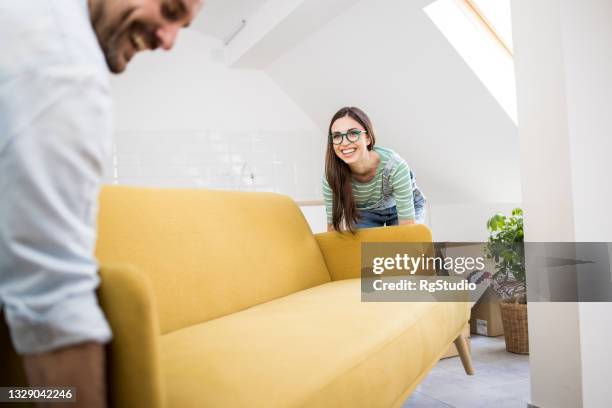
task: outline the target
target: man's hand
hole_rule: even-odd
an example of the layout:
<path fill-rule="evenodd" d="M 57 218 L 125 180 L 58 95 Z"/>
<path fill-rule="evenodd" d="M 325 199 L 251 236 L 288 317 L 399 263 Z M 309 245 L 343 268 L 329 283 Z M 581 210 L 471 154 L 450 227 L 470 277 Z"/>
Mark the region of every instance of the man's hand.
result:
<path fill-rule="evenodd" d="M 52 403 L 53 407 L 76 407 L 106 408 L 105 368 L 104 347 L 101 343 L 88 342 L 59 349 L 44 353 L 24 355 L 24 365 L 30 386 L 70 386 L 76 388 L 76 403 Z"/>

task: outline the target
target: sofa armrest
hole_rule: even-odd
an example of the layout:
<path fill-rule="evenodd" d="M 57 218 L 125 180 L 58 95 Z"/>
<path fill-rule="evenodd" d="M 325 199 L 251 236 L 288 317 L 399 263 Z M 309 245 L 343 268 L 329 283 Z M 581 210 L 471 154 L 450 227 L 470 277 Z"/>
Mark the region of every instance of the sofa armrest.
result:
<path fill-rule="evenodd" d="M 362 229 L 357 231 L 354 235 L 348 232 L 341 233 L 337 232 L 330 232 L 315 234 L 315 238 L 321 250 L 332 280 L 348 279 L 361 277 L 361 244 L 366 242 L 427 243 L 432 242 L 432 235 L 430 229 L 422 224 L 411 224 L 398 226 Z M 433 245 L 429 248 L 433 251 Z"/>
<path fill-rule="evenodd" d="M 107 349 L 107 359 L 109 386 L 109 405 L 115 407 L 162 407 L 164 403 L 164 394 L 160 362 L 159 343 L 160 332 L 152 288 L 146 275 L 129 265 L 102 265 L 100 269 L 101 282 L 98 293 L 99 301 L 113 332 L 113 338 Z"/>

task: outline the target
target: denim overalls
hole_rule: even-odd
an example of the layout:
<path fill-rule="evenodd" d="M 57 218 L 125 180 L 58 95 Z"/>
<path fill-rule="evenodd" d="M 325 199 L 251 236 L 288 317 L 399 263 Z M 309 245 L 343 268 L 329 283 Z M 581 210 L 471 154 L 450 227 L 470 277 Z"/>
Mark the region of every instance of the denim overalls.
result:
<path fill-rule="evenodd" d="M 360 228 L 368 228 L 394 225 L 398 225 L 398 218 L 395 199 L 393 196 L 393 189 L 390 181 L 390 177 L 395 165 L 399 163 L 401 159 L 398 155 L 393 155 L 388 161 L 382 171 L 382 199 L 371 209 L 363 210 L 359 210 L 360 220 L 355 227 Z M 426 199 L 416 184 L 415 177 L 412 171 L 410 171 L 410 176 L 413 188 L 413 199 L 415 214 L 415 223 L 424 223 L 425 219 L 425 205 Z"/>

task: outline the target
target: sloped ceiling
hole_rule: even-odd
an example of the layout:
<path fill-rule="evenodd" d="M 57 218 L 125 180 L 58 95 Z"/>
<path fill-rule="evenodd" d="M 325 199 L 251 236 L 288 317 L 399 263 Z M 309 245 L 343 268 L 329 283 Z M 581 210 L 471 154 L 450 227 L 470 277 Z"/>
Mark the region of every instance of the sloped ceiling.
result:
<path fill-rule="evenodd" d="M 357 105 L 369 113 L 376 129 L 379 145 L 393 148 L 406 158 L 417 174 L 419 182 L 432 204 L 521 202 L 517 127 L 421 9 L 431 1 L 417 0 L 357 1 L 269 65 L 266 70 L 322 130 L 322 139 L 330 118 L 340 106 Z"/>
<path fill-rule="evenodd" d="M 192 27 L 205 34 L 216 38 L 220 40 L 225 40 L 236 28 L 240 23 L 242 19 L 249 19 L 267 0 L 204 0 L 204 7 L 194 22 Z"/>
<path fill-rule="evenodd" d="M 395 149 L 406 159 L 417 174 L 420 185 L 430 199 L 430 204 L 477 203 L 517 203 L 521 201 L 517 127 L 422 10 L 432 0 L 363 0 L 347 5 L 345 0 L 328 0 L 338 5 L 331 16 L 327 10 L 316 11 L 322 0 L 292 0 L 312 19 L 320 18 L 321 24 L 311 31 L 302 30 L 286 49 L 270 51 L 270 43 L 274 48 L 286 43 L 282 37 L 296 36 L 295 24 L 272 23 L 264 41 L 247 50 L 250 61 L 257 61 L 251 68 L 263 68 L 321 129 L 322 151 L 329 119 L 340 106 L 358 105 L 369 113 L 377 130 L 378 144 Z M 222 40 L 233 31 L 242 18 L 257 17 L 266 0 L 208 0 L 194 27 L 204 33 Z M 288 19 L 299 17 L 299 13 L 293 13 Z"/>

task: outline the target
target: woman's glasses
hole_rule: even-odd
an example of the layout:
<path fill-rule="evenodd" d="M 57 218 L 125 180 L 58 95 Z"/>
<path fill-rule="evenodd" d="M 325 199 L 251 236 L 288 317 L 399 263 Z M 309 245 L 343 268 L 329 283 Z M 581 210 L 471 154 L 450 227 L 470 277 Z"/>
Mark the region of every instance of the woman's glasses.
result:
<path fill-rule="evenodd" d="M 343 143 L 343 139 L 346 137 L 347 141 L 352 143 L 358 141 L 360 138 L 362 133 L 367 133 L 366 131 L 357 129 L 349 129 L 346 133 L 334 132 L 329 135 L 330 142 L 336 145 L 340 145 Z"/>

